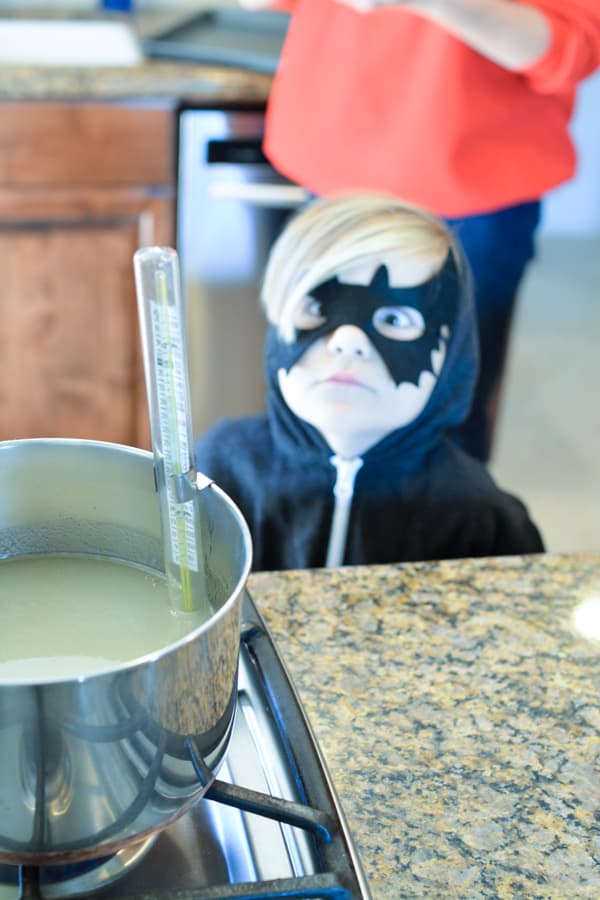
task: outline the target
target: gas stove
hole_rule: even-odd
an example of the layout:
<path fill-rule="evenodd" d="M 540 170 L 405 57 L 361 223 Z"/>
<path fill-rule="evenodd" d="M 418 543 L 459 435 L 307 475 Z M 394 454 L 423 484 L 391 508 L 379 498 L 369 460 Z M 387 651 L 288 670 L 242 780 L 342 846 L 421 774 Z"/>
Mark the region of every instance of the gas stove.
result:
<path fill-rule="evenodd" d="M 264 900 L 268 898 L 317 898 L 337 900 L 368 900 L 370 895 L 352 839 L 322 757 L 291 681 L 263 620 L 248 593 L 243 602 L 237 705 L 231 741 L 217 780 L 186 813 L 160 832 L 105 859 L 39 869 L 0 865 L 0 900 L 20 898 L 114 897 L 123 900 Z M 188 749 L 200 780 L 206 776 L 191 743 Z"/>

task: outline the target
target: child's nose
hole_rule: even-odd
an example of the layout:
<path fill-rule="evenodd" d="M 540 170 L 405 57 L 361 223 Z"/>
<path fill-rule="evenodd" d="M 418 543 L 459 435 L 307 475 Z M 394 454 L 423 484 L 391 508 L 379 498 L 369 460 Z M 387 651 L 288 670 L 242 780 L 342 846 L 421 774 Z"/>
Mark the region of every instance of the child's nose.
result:
<path fill-rule="evenodd" d="M 338 327 L 329 338 L 327 346 L 330 353 L 347 357 L 353 359 L 368 359 L 371 354 L 371 345 L 369 339 L 363 330 L 354 325 L 349 324 Z"/>

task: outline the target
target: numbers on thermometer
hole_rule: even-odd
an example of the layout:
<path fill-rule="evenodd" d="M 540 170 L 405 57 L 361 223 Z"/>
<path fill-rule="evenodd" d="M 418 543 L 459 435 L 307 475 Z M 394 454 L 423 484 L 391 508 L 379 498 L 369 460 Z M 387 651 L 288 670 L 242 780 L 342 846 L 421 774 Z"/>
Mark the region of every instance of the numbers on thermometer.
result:
<path fill-rule="evenodd" d="M 198 571 L 193 500 L 178 502 L 174 480 L 177 476 L 186 475 L 190 467 L 190 450 L 188 436 L 183 346 L 179 317 L 176 307 L 161 302 L 151 302 L 150 308 L 155 357 L 155 370 L 160 434 L 167 487 L 167 504 L 173 561 L 194 571 Z"/>

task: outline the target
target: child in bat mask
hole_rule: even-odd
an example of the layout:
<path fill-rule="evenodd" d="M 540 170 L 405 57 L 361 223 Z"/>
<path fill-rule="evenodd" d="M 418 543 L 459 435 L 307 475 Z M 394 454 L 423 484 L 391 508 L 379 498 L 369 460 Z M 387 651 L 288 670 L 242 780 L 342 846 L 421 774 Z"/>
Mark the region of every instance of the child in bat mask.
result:
<path fill-rule="evenodd" d="M 468 414 L 477 374 L 478 359 L 475 317 L 468 272 L 461 251 L 445 226 L 437 217 L 383 194 L 347 194 L 315 201 L 289 223 L 273 247 L 264 279 L 263 302 L 270 325 L 265 343 L 265 367 L 268 390 L 267 413 L 217 422 L 200 440 L 196 449 L 197 467 L 220 485 L 240 507 L 252 532 L 255 571 L 541 552 L 542 541 L 522 502 L 498 488 L 483 465 L 459 449 L 445 435 Z"/>

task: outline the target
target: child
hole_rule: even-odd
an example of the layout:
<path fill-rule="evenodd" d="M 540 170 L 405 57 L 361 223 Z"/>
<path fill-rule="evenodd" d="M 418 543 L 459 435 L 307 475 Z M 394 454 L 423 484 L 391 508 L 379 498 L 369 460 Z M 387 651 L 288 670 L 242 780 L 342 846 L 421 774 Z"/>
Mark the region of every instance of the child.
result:
<path fill-rule="evenodd" d="M 384 194 L 343 194 L 315 201 L 288 224 L 273 247 L 265 275 L 262 298 L 270 325 L 264 349 L 269 408 L 265 414 L 220 421 L 197 442 L 197 468 L 215 480 L 239 505 L 253 536 L 255 571 L 540 552 L 543 543 L 522 502 L 498 489 L 483 465 L 455 446 L 445 434 L 467 416 L 478 371 L 476 325 L 468 272 L 460 250 L 439 218 Z"/>

